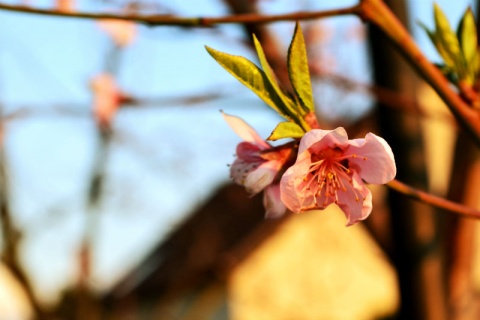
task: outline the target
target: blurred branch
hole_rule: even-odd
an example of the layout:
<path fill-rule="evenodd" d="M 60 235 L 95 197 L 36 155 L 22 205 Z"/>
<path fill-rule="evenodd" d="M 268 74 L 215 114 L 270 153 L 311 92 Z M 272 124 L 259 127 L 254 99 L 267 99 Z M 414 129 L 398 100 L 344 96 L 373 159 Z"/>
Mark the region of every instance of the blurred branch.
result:
<path fill-rule="evenodd" d="M 310 12 L 297 12 L 285 14 L 273 15 L 249 14 L 243 14 L 218 17 L 178 17 L 170 15 L 150 15 L 128 14 L 95 13 L 79 12 L 72 12 L 34 8 L 22 5 L 13 5 L 0 3 L 0 10 L 19 12 L 32 14 L 62 17 L 90 19 L 114 19 L 130 21 L 151 26 L 168 26 L 199 27 L 208 27 L 217 24 L 236 23 L 257 24 L 261 24 L 282 21 L 289 21 L 308 20 L 335 16 L 359 14 L 359 6 L 355 6 L 346 8 L 322 11 Z"/>
<path fill-rule="evenodd" d="M 445 222 L 445 263 L 447 296 L 446 301 L 446 309 L 449 320 L 475 319 L 479 318 L 478 300 L 474 283 L 475 255 L 477 248 L 476 242 L 478 227 L 473 222 L 456 215 L 450 215 Z M 447 197 L 466 206 L 477 207 L 478 202 L 479 172 L 478 168 L 480 152 L 464 132 L 460 132 L 456 140 L 452 170 L 450 174 L 450 183 Z"/>
<path fill-rule="evenodd" d="M 371 95 L 384 106 L 410 114 L 424 118 L 441 120 L 455 127 L 456 123 L 450 115 L 445 113 L 440 113 L 442 114 L 425 112 L 429 106 L 426 106 L 417 100 L 408 96 L 404 93 L 400 93 L 396 91 L 380 85 L 363 83 L 354 80 L 339 74 L 322 72 L 318 74 L 313 75 L 312 79 L 323 81 L 328 81 L 337 87 L 349 92 L 354 91 L 367 93 Z"/>
<path fill-rule="evenodd" d="M 276 15 L 264 15 L 253 13 L 249 13 L 219 17 L 177 17 L 169 15 L 142 15 L 75 12 L 69 12 L 54 10 L 32 8 L 26 6 L 12 5 L 0 3 L 0 10 L 5 10 L 43 15 L 92 19 L 120 19 L 145 24 L 149 26 L 158 26 L 162 25 L 190 27 L 206 27 L 218 24 L 232 23 L 261 24 L 279 21 L 297 21 L 345 15 L 356 15 L 380 28 L 398 47 L 417 70 L 442 98 L 460 123 L 469 131 L 476 143 L 480 146 L 480 114 L 463 101 L 459 95 L 451 87 L 449 82 L 437 68 L 424 56 L 407 31 L 395 16 L 381 0 L 361 0 L 358 5 L 350 7 L 331 10 L 311 12 L 298 12 Z"/>
<path fill-rule="evenodd" d="M 4 246 L 2 254 L 2 259 L 6 266 L 24 290 L 26 295 L 35 315 L 39 317 L 43 314 L 43 312 L 34 294 L 32 286 L 27 276 L 19 262 L 19 251 L 18 253 L 19 242 L 21 235 L 19 231 L 15 228 L 8 209 L 3 202 L 0 209 L 1 232 L 3 236 Z"/>
<path fill-rule="evenodd" d="M 434 119 L 443 121 L 456 128 L 456 123 L 450 115 L 446 113 L 439 114 L 435 113 L 425 112 L 428 106 L 424 107 L 422 103 L 403 94 L 379 85 L 373 85 L 359 82 L 339 74 L 329 73 L 321 73 L 312 75 L 312 79 L 319 81 L 327 81 L 347 92 L 364 92 L 373 95 L 376 100 L 382 103 L 383 106 L 416 116 L 422 117 L 426 119 Z M 240 93 L 237 89 L 223 87 L 221 92 L 210 89 L 203 89 L 208 92 L 198 94 L 194 93 L 178 96 L 174 95 L 170 96 L 147 98 L 130 97 L 121 103 L 121 109 L 150 109 L 161 108 L 165 106 L 183 107 L 188 106 L 194 106 L 219 99 L 227 99 Z M 7 113 L 0 121 L 8 122 L 40 117 L 65 117 L 82 118 L 91 117 L 92 113 L 83 105 L 72 103 L 63 103 L 53 105 L 47 108 L 39 105 L 22 105 Z M 241 108 L 257 108 L 256 104 L 245 103 Z"/>
<path fill-rule="evenodd" d="M 24 290 L 35 316 L 41 318 L 44 314 L 42 309 L 35 296 L 32 285 L 21 265 L 19 258 L 19 247 L 22 235 L 16 226 L 12 218 L 9 202 L 9 188 L 7 176 L 6 159 L 3 142 L 2 140 L 0 147 L 0 217 L 1 233 L 3 237 L 3 248 L 1 258 L 7 267 Z M 0 123 L 0 139 L 3 139 L 3 127 Z"/>
<path fill-rule="evenodd" d="M 199 94 L 187 94 L 176 96 L 169 96 L 154 98 L 137 98 L 131 97 L 127 100 L 121 102 L 121 109 L 131 108 L 135 109 L 156 108 L 166 106 L 192 106 L 223 98 L 228 98 L 240 93 L 236 90 L 228 88 L 222 88 L 220 93 L 217 88 L 217 92 L 212 91 Z M 83 105 L 72 103 L 59 103 L 47 108 L 39 105 L 25 105 L 19 106 L 14 110 L 7 113 L 0 121 L 7 122 L 24 119 L 31 117 L 52 116 L 72 117 L 74 118 L 78 117 L 83 118 L 92 116 L 92 112 Z M 252 106 L 250 104 L 246 104 L 243 108 Z"/>
<path fill-rule="evenodd" d="M 435 207 L 447 210 L 461 215 L 466 217 L 480 219 L 480 211 L 446 199 L 414 188 L 395 179 L 387 184 L 387 186 L 396 191 L 416 200 L 429 204 Z"/>

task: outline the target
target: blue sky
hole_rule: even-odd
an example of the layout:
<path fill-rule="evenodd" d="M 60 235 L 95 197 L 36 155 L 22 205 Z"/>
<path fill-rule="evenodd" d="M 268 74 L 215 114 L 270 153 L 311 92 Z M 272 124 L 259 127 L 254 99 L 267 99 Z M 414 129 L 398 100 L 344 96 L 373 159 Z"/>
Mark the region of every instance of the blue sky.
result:
<path fill-rule="evenodd" d="M 94 288 L 105 289 L 143 257 L 154 244 L 192 209 L 206 199 L 214 188 L 228 180 L 227 163 L 232 162 L 235 146 L 239 140 L 223 121 L 218 109 L 243 117 L 266 138 L 278 119 L 263 106 L 258 99 L 216 64 L 205 51 L 204 45 L 253 59 L 253 54 L 236 40 L 244 36 L 237 26 L 220 27 L 218 32 L 203 30 L 190 31 L 174 28 L 150 28 L 138 26 L 139 35 L 133 44 L 123 51 L 118 81 L 124 90 L 136 97 L 154 99 L 212 92 L 226 92 L 227 97 L 196 105 L 162 104 L 121 110 L 115 121 L 115 138 L 111 148 L 104 198 L 100 210 L 99 234 L 95 253 Z M 91 77 L 103 70 L 110 40 L 92 20 L 50 18 L 0 11 L 0 42 L 0 98 L 7 113 L 25 107 L 41 111 L 48 115 L 28 115 L 6 122 L 4 142 L 7 153 L 15 222 L 26 231 L 22 257 L 38 288 L 47 300 L 54 299 L 59 290 L 74 280 L 76 250 L 82 237 L 86 206 L 86 193 L 95 147 L 95 125 L 90 114 L 91 95 L 88 84 Z M 222 15 L 226 9 L 215 1 L 197 1 L 195 6 L 186 0 L 173 2 L 170 6 L 185 15 Z M 354 50 L 361 53 L 352 64 L 350 75 L 360 81 L 368 81 L 370 74 L 363 64 L 365 57 L 364 47 L 357 43 Z M 419 19 L 432 26 L 432 1 L 408 1 L 414 9 L 412 21 Z M 444 0 L 436 2 L 445 9 L 454 25 L 465 8 L 464 1 L 457 1 L 454 6 Z M 430 58 L 439 59 L 418 26 L 413 25 L 414 33 Z M 265 1 L 265 10 L 281 12 L 292 8 L 289 1 Z M 355 3 L 347 0 L 332 2 L 302 1 L 296 7 L 312 3 L 323 9 Z M 293 24 L 281 23 L 274 27 L 283 37 L 285 47 L 290 39 Z M 324 21 L 334 28 L 342 25 L 359 23 L 356 18 L 337 18 Z M 53 106 L 76 111 L 73 117 L 54 111 Z M 349 58 L 349 48 L 338 53 L 346 62 Z M 328 108 L 333 98 L 321 98 L 320 103 Z M 78 4 L 80 8 L 94 9 L 90 1 Z M 370 105 L 366 99 L 362 109 Z"/>

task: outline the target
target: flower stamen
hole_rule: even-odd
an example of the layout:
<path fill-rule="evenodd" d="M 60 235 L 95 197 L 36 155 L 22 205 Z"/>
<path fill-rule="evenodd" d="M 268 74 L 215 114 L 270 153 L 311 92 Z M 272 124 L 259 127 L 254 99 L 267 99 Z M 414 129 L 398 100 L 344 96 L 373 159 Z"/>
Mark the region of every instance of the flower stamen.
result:
<path fill-rule="evenodd" d="M 303 190 L 313 190 L 313 201 L 316 206 L 319 204 L 319 200 L 323 197 L 323 206 L 327 206 L 329 202 L 339 203 L 338 191 L 346 192 L 347 188 L 351 188 L 355 195 L 356 201 L 361 201 L 358 192 L 353 186 L 353 181 L 351 177 L 351 171 L 348 167 L 348 163 L 347 159 L 350 157 L 356 157 L 356 155 L 346 156 L 339 156 L 335 153 L 321 152 L 322 159 L 311 162 L 309 169 L 302 179 L 305 183 L 302 187 Z"/>

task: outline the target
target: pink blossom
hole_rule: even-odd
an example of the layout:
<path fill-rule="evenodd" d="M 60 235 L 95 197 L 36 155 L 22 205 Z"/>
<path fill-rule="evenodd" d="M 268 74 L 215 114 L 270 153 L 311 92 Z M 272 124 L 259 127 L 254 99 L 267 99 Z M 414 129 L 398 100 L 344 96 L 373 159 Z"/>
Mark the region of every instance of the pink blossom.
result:
<path fill-rule="evenodd" d="M 106 128 L 110 127 L 112 120 L 116 113 L 122 101 L 123 95 L 118 87 L 114 78 L 111 74 L 106 73 L 102 73 L 95 76 L 91 81 L 91 88 L 93 92 L 93 97 L 92 106 L 95 118 L 99 126 Z"/>
<path fill-rule="evenodd" d="M 340 127 L 334 130 L 325 130 L 315 129 L 307 132 L 301 140 L 297 159 L 294 165 L 289 168 L 282 177 L 280 185 L 282 202 L 292 211 L 299 212 L 314 209 L 323 209 L 332 203 L 336 203 L 344 212 L 347 218 L 347 226 L 367 218 L 372 209 L 372 198 L 371 193 L 364 183 L 383 184 L 393 179 L 396 173 L 396 168 L 393 154 L 390 147 L 385 140 L 369 132 L 364 139 L 357 139 L 349 140 L 346 131 Z"/>
<path fill-rule="evenodd" d="M 73 0 L 56 0 L 55 3 L 56 10 L 60 12 L 73 12 L 75 8 L 75 1 Z"/>
<path fill-rule="evenodd" d="M 130 21 L 125 21 L 113 19 L 102 19 L 98 20 L 98 24 L 101 29 L 108 34 L 117 45 L 121 47 L 125 47 L 133 42 L 137 35 L 137 28 L 135 24 Z"/>
<path fill-rule="evenodd" d="M 282 215 L 286 212 L 286 208 L 280 200 L 279 180 L 286 167 L 293 162 L 295 154 L 296 144 L 290 143 L 276 147 L 271 146 L 258 135 L 255 130 L 240 118 L 223 113 L 224 118 L 230 126 L 244 141 L 238 144 L 236 151 L 237 157 L 231 167 L 230 174 L 232 179 L 237 183 L 244 186 L 249 194 L 252 196 L 264 190 L 264 203 L 266 210 L 266 217 L 271 218 L 278 217 Z"/>

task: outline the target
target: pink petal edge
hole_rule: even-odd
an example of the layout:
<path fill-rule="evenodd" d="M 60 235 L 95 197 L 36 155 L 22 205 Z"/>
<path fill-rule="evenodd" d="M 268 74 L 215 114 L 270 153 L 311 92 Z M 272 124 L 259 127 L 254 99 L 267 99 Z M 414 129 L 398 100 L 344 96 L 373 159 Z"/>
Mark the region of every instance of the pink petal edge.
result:
<path fill-rule="evenodd" d="M 367 218 L 370 214 L 372 210 L 372 195 L 370 190 L 366 187 L 358 174 L 355 171 L 352 177 L 353 188 L 347 189 L 347 192 L 339 193 L 339 203 L 338 205 L 345 214 L 347 218 L 347 222 L 346 226 L 350 226 L 358 222 Z M 366 199 L 357 202 L 355 199 L 354 189 L 362 195 Z"/>
<path fill-rule="evenodd" d="M 348 142 L 348 137 L 346 132 L 344 128 L 339 127 L 334 130 L 330 130 L 314 129 L 306 133 L 302 138 L 300 142 L 299 149 L 298 153 L 301 154 L 307 149 L 313 146 L 316 149 L 320 149 L 324 147 L 331 147 L 335 144 L 343 145 Z"/>
<path fill-rule="evenodd" d="M 278 184 L 274 184 L 267 187 L 264 192 L 263 203 L 266 210 L 265 218 L 270 219 L 274 219 L 282 217 L 286 213 L 287 209 L 283 203 L 280 198 L 280 187 Z"/>
<path fill-rule="evenodd" d="M 238 117 L 231 115 L 227 114 L 222 111 L 222 115 L 227 123 L 237 135 L 245 141 L 257 144 L 264 149 L 270 148 L 270 145 L 262 139 L 254 129 L 250 126 L 242 119 Z"/>
<path fill-rule="evenodd" d="M 266 161 L 259 166 L 248 174 L 245 180 L 244 185 L 248 193 L 255 194 L 261 191 L 266 187 L 272 183 L 276 176 L 282 164 L 278 161 Z"/>
<path fill-rule="evenodd" d="M 356 158 L 349 158 L 349 163 L 357 168 L 360 177 L 369 183 L 376 184 L 384 184 L 392 180 L 396 174 L 396 166 L 393 153 L 387 142 L 382 138 L 372 133 L 368 133 L 364 139 L 359 139 L 351 140 L 349 148 L 345 151 L 345 155 L 351 155 L 355 154 Z"/>

